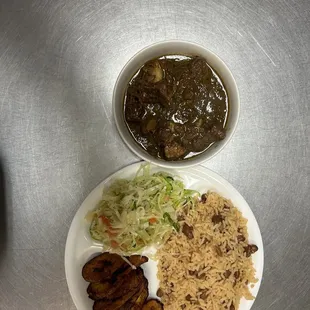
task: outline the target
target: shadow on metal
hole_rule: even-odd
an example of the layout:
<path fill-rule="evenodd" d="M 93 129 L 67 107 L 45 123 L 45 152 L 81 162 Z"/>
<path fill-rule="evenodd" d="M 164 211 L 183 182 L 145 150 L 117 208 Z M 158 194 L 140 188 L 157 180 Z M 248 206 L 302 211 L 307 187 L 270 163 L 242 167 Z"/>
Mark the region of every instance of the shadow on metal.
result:
<path fill-rule="evenodd" d="M 2 159 L 0 157 L 0 269 L 6 252 L 7 244 L 7 210 L 6 193 L 7 195 L 6 188 L 5 179 Z"/>

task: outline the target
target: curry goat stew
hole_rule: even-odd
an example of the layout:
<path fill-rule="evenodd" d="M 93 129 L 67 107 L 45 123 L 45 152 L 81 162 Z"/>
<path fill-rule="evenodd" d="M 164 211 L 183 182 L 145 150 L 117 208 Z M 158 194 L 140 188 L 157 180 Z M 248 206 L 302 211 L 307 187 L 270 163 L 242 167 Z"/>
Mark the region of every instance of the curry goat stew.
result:
<path fill-rule="evenodd" d="M 202 57 L 196 56 L 168 55 L 147 62 L 134 74 L 127 87 L 124 100 L 124 115 L 127 126 L 135 140 L 150 154 L 155 157 L 166 160 L 180 160 L 189 158 L 202 152 L 218 141 L 225 138 L 225 127 L 229 109 L 227 93 L 221 79 Z"/>

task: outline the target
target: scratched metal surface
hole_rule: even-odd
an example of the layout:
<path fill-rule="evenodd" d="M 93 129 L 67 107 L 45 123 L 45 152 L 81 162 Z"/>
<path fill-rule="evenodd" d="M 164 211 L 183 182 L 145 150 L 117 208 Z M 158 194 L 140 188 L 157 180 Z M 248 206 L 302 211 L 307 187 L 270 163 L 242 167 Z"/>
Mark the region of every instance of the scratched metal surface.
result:
<path fill-rule="evenodd" d="M 263 284 L 253 310 L 310 309 L 310 228 L 309 224 L 310 120 L 309 108 L 310 88 L 310 0 L 260 0 L 166 1 L 40 0 L 1 0 L 0 5 L 0 199 L 0 309 L 74 309 L 66 284 L 63 262 L 65 240 L 70 223 L 78 207 L 88 193 L 103 179 L 120 168 L 139 160 L 126 147 L 116 132 L 111 110 L 112 89 L 119 72 L 127 60 L 140 49 L 154 42 L 166 39 L 185 39 L 204 45 L 219 55 L 230 67 L 237 81 L 240 90 L 242 109 L 238 130 L 228 146 L 205 166 L 215 170 L 233 184 L 245 197 L 255 213 L 261 228 L 266 250 L 266 261 Z"/>

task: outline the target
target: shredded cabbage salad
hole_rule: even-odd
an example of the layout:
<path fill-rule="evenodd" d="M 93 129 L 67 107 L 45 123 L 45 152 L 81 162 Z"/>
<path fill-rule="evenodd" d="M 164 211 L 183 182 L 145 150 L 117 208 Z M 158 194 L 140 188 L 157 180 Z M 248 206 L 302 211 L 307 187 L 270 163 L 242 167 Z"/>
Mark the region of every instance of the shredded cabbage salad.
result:
<path fill-rule="evenodd" d="M 86 216 L 92 221 L 89 230 L 92 238 L 101 242 L 106 250 L 123 255 L 129 255 L 135 253 L 141 253 L 146 246 L 157 246 L 166 241 L 169 236 L 174 230 L 178 231 L 180 227 L 177 218 L 177 210 L 187 205 L 193 205 L 197 199 L 199 193 L 196 191 L 185 189 L 182 181 L 164 172 L 151 173 L 149 164 L 141 165 L 136 175 L 132 180 L 120 179 L 116 180 L 106 189 L 103 192 L 102 198 L 95 209 Z"/>

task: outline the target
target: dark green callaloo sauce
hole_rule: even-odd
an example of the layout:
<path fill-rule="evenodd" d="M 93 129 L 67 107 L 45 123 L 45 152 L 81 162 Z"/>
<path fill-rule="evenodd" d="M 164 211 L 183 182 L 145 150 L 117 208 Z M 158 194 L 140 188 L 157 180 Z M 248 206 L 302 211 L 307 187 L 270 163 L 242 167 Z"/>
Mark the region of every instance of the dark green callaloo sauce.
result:
<path fill-rule="evenodd" d="M 214 70 L 210 67 L 204 58 L 197 56 L 170 55 L 151 60 L 142 66 L 129 82 L 124 101 L 124 114 L 126 123 L 134 139 L 150 154 L 158 158 L 168 160 L 180 160 L 192 157 L 206 150 L 213 144 L 225 137 L 225 126 L 229 110 L 227 93 L 221 80 Z"/>

